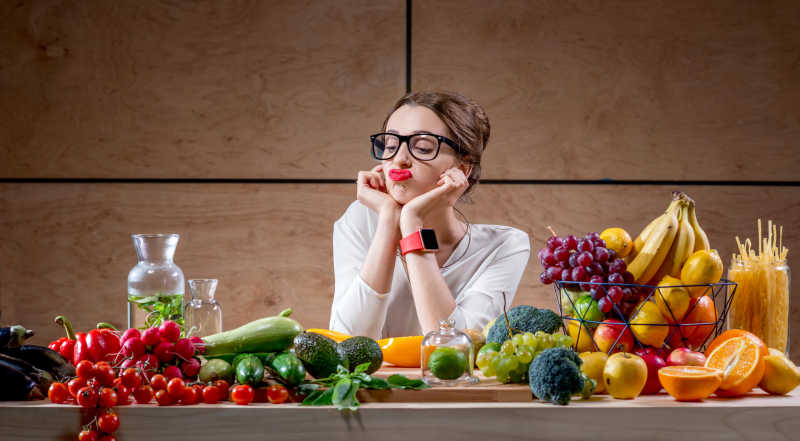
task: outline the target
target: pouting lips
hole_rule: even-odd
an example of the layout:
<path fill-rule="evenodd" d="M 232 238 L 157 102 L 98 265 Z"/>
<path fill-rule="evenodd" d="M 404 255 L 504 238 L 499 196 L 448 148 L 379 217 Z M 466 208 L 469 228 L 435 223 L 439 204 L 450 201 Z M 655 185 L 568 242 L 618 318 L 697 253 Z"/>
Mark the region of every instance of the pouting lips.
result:
<path fill-rule="evenodd" d="M 406 169 L 393 169 L 389 171 L 389 177 L 394 181 L 401 181 L 409 179 L 412 177 L 411 171 Z"/>

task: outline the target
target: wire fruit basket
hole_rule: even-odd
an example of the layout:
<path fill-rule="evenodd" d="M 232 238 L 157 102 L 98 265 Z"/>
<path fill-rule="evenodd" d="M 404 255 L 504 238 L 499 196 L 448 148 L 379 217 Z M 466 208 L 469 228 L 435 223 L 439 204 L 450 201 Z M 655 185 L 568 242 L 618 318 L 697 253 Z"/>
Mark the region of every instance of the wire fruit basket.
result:
<path fill-rule="evenodd" d="M 575 349 L 606 352 L 610 354 L 620 350 L 620 344 L 628 333 L 632 338 L 634 349 L 644 349 L 652 346 L 655 350 L 669 350 L 682 347 L 701 352 L 711 340 L 722 332 L 738 283 L 723 279 L 719 283 L 691 285 L 647 285 L 616 283 L 573 282 L 555 281 L 553 285 L 564 333 L 573 337 Z M 599 292 L 598 298 L 603 298 L 613 286 L 632 289 L 640 293 L 640 301 L 628 312 L 616 302 L 607 314 L 586 307 L 588 300 L 582 297 L 593 295 L 589 292 Z M 688 309 L 679 318 L 680 312 L 673 311 L 668 300 L 669 290 L 683 289 L 693 293 Z M 599 345 L 595 338 L 594 331 L 604 323 L 616 328 L 616 339 L 611 344 Z M 663 322 L 643 322 L 635 318 L 644 307 L 652 310 L 653 306 L 645 306 L 645 302 L 656 303 L 663 318 Z M 660 345 L 648 344 L 641 339 L 644 330 L 666 336 Z M 662 327 L 668 327 L 668 332 L 663 332 Z"/>

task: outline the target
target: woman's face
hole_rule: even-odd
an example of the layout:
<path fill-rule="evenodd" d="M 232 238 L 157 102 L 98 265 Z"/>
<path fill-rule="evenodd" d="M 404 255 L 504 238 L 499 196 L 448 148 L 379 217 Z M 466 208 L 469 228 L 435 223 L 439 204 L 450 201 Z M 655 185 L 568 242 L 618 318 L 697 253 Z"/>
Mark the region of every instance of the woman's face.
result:
<path fill-rule="evenodd" d="M 436 187 L 442 173 L 447 169 L 458 166 L 460 162 L 458 154 L 443 141 L 438 155 L 435 159 L 428 161 L 421 161 L 413 157 L 409 152 L 407 143 L 403 143 L 393 158 L 383 161 L 383 172 L 388 192 L 399 204 L 404 205 L 415 197 L 431 190 Z M 413 105 L 403 105 L 394 112 L 387 121 L 386 132 L 395 133 L 402 135 L 411 135 L 417 132 L 427 132 L 447 137 L 453 139 L 452 135 L 442 120 L 431 110 L 423 106 Z M 403 180 L 392 180 L 392 170 L 398 169 L 411 171 L 411 177 Z"/>

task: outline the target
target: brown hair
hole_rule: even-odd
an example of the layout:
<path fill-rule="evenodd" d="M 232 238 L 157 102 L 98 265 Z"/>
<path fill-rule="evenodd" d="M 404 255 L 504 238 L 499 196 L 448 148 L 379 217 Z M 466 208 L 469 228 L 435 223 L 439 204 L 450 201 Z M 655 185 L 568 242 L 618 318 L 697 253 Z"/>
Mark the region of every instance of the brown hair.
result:
<path fill-rule="evenodd" d="M 457 143 L 467 152 L 470 158 L 467 162 L 472 165 L 472 170 L 468 178 L 469 186 L 462 197 L 468 196 L 480 179 L 482 154 L 486 148 L 490 134 L 490 125 L 488 117 L 482 107 L 475 102 L 457 93 L 441 91 L 410 92 L 395 103 L 383 122 L 384 131 L 390 117 L 397 109 L 407 104 L 423 106 L 433 111 L 446 125 Z"/>

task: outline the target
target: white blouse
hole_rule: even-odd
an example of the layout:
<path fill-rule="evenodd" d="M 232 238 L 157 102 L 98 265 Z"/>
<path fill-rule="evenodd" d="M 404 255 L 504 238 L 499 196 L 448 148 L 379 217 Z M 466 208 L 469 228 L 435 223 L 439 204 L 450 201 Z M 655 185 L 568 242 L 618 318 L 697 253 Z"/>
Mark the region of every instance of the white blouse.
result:
<path fill-rule="evenodd" d="M 375 339 L 400 336 L 421 335 L 422 331 L 419 323 L 406 272 L 400 256 L 396 257 L 390 292 L 378 293 L 361 279 L 360 270 L 377 228 L 378 214 L 355 200 L 334 224 L 333 241 L 335 287 L 329 329 L 347 334 L 367 336 Z M 506 296 L 506 309 L 511 304 L 530 256 L 530 242 L 527 234 L 515 228 L 495 225 L 469 224 L 470 232 L 463 237 L 440 270 L 455 300 L 456 306 L 450 318 L 454 320 L 456 328 L 481 328 L 503 312 L 503 291 Z"/>

